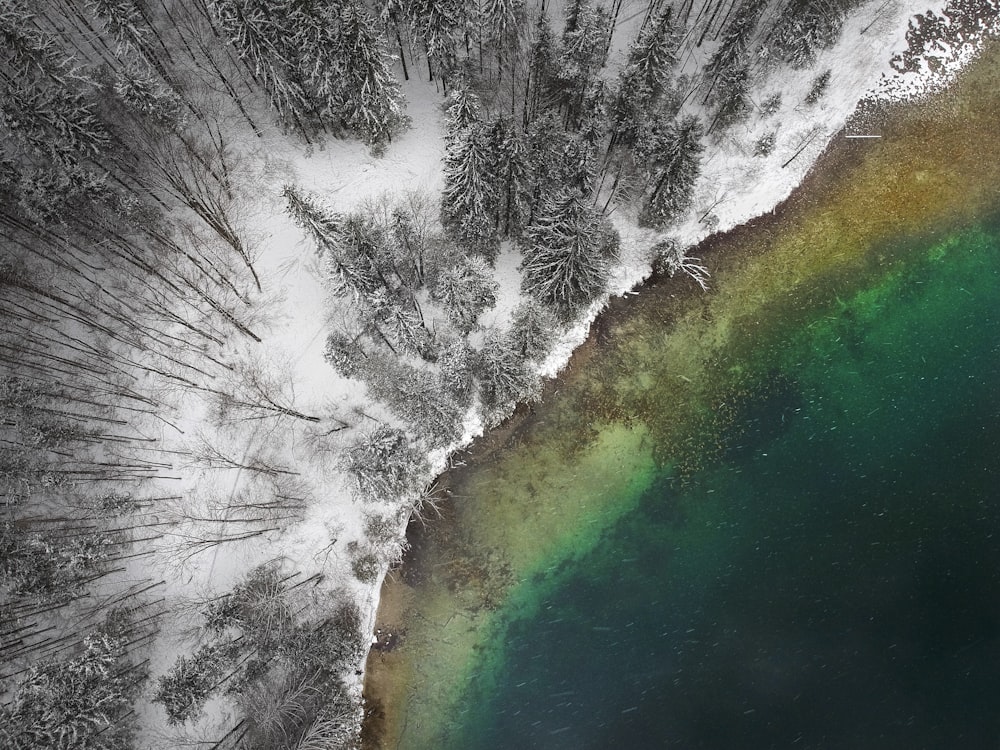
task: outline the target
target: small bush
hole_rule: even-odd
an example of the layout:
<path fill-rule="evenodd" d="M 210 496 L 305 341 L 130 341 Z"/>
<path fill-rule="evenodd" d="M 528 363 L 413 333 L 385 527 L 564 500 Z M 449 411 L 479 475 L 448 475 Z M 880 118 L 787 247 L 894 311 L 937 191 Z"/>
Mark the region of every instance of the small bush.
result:
<path fill-rule="evenodd" d="M 805 103 L 811 106 L 816 104 L 823 96 L 828 88 L 831 76 L 831 69 L 827 70 L 815 78 L 813 82 L 810 90 L 805 99 Z"/>
<path fill-rule="evenodd" d="M 764 100 L 760 106 L 760 112 L 763 117 L 769 117 L 774 115 L 780 110 L 782 102 L 782 97 L 780 93 L 775 93 Z"/>
<path fill-rule="evenodd" d="M 776 142 L 776 133 L 772 131 L 760 137 L 754 144 L 754 156 L 763 157 L 769 156 L 773 152 Z"/>
<path fill-rule="evenodd" d="M 381 564 L 377 555 L 373 552 L 367 551 L 356 556 L 352 561 L 352 571 L 357 579 L 363 583 L 368 584 L 373 584 L 377 579 L 381 568 Z"/>

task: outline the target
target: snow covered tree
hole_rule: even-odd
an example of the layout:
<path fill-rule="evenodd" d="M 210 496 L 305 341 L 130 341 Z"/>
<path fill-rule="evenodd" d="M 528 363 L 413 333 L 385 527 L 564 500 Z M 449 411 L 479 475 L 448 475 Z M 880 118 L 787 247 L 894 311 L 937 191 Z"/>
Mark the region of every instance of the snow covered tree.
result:
<path fill-rule="evenodd" d="M 607 33 L 610 26 L 610 16 L 604 8 L 594 6 L 590 0 L 570 0 L 566 12 L 566 22 L 562 39 L 562 53 L 559 59 L 558 86 L 554 88 L 567 130 L 576 130 L 584 110 L 586 93 L 605 64 L 608 52 Z"/>
<path fill-rule="evenodd" d="M 567 178 L 564 157 L 567 152 L 568 142 L 574 135 L 563 130 L 558 114 L 552 110 L 542 114 L 530 124 L 524 138 L 526 171 L 525 187 L 527 214 L 524 219 L 524 223 L 531 223 L 547 201 L 562 189 Z"/>
<path fill-rule="evenodd" d="M 531 124 L 540 112 L 555 104 L 558 98 L 559 82 L 559 58 L 562 51 L 545 13 L 540 14 L 531 46 L 528 63 L 528 82 L 526 88 L 525 121 Z"/>
<path fill-rule="evenodd" d="M 517 89 L 514 80 L 518 63 L 521 56 L 521 47 L 527 19 L 524 0 L 486 0 L 480 9 L 479 15 L 482 34 L 486 42 L 495 52 L 497 59 L 497 82 L 504 78 L 504 72 L 508 72 L 508 82 L 511 86 L 510 113 L 514 115 Z"/>
<path fill-rule="evenodd" d="M 489 268 L 483 259 L 475 257 L 461 259 L 452 266 L 441 271 L 438 275 L 431 293 L 433 298 L 443 304 L 451 320 L 458 330 L 464 334 L 471 332 L 476 326 L 478 318 L 483 311 L 495 304 L 498 287 Z"/>
<path fill-rule="evenodd" d="M 492 211 L 497 197 L 493 192 L 493 181 L 489 172 L 493 156 L 489 150 L 484 126 L 475 124 L 448 136 L 451 142 L 446 153 L 444 166 L 445 182 L 442 197 L 442 222 L 454 238 L 467 252 L 483 256 L 490 262 L 494 261 L 499 250 L 499 243 Z"/>
<path fill-rule="evenodd" d="M 449 144 L 479 122 L 481 122 L 482 110 L 481 102 L 477 94 L 468 86 L 455 86 L 447 98 L 448 103 L 445 115 L 447 127 L 447 137 Z"/>
<path fill-rule="evenodd" d="M 287 4 L 283 2 L 276 6 L 256 0 L 210 0 L 213 12 L 222 32 L 256 79 L 262 84 L 280 120 L 293 126 L 307 138 L 319 114 L 304 86 L 303 78 L 296 69 L 296 53 L 287 43 L 296 37 L 285 25 L 291 20 Z"/>
<path fill-rule="evenodd" d="M 324 351 L 324 358 L 338 373 L 348 378 L 363 379 L 367 370 L 364 362 L 371 356 L 361 344 L 361 334 L 353 335 L 336 331 L 328 335 Z"/>
<path fill-rule="evenodd" d="M 521 266 L 523 291 L 554 309 L 562 318 L 569 319 L 581 308 L 593 300 L 605 288 L 612 261 L 618 257 L 618 234 L 603 217 L 580 194 L 563 192 L 548 201 L 534 223 L 527 227 L 520 241 L 523 257 Z"/>
<path fill-rule="evenodd" d="M 715 115 L 709 128 L 709 132 L 714 131 L 716 127 L 726 128 L 746 118 L 752 110 L 752 105 L 749 94 L 750 74 L 748 68 L 744 66 L 731 69 L 727 73 L 724 80 L 720 80 L 713 94 L 713 101 L 715 105 Z"/>
<path fill-rule="evenodd" d="M 410 424 L 425 446 L 433 448 L 447 445 L 458 437 L 464 409 L 441 389 L 441 382 L 434 372 L 398 361 L 386 361 L 385 366 L 375 369 L 366 380 L 370 393 L 384 404 L 395 414 Z"/>
<path fill-rule="evenodd" d="M 234 655 L 231 650 L 209 645 L 200 649 L 190 658 L 181 655 L 169 671 L 158 678 L 156 690 L 151 698 L 152 702 L 162 704 L 166 712 L 168 723 L 172 725 L 180 724 L 198 717 L 207 701 L 215 691 L 219 689 Z"/>
<path fill-rule="evenodd" d="M 626 65 L 621 75 L 623 89 L 631 92 L 644 102 L 652 102 L 664 95 L 671 87 L 673 69 L 677 61 L 677 52 L 680 42 L 680 34 L 674 22 L 672 7 L 664 5 L 652 15 L 648 22 L 643 26 L 636 41 L 631 45 Z"/>
<path fill-rule="evenodd" d="M 0 58 L 0 153 L 11 160 L 11 165 L 19 169 L 29 166 L 41 167 L 49 171 L 75 167 L 98 156 L 109 143 L 109 133 L 97 114 L 94 83 L 68 54 L 63 53 L 55 38 L 41 30 L 35 15 L 21 0 L 9 0 L 0 9 L 0 36 L 3 40 L 3 53 Z"/>
<path fill-rule="evenodd" d="M 536 398 L 540 390 L 540 379 L 512 344 L 508 338 L 492 331 L 487 337 L 475 361 L 475 374 L 480 386 L 480 395 L 486 423 L 494 426 L 504 419 L 518 402 Z"/>
<path fill-rule="evenodd" d="M 290 184 L 285 184 L 282 193 L 287 202 L 286 211 L 293 220 L 309 237 L 315 245 L 317 253 L 321 254 L 336 247 L 340 239 L 344 219 L 337 214 L 324 208 L 312 197 L 303 193 L 296 187 Z"/>
<path fill-rule="evenodd" d="M 814 63 L 818 52 L 833 45 L 837 40 L 848 11 L 857 4 L 857 0 L 792 0 L 785 8 L 774 25 L 766 42 L 768 50 L 773 59 L 780 60 L 798 68 L 807 67 Z"/>
<path fill-rule="evenodd" d="M 524 32 L 524 26 L 526 19 L 525 0 L 486 0 L 480 11 L 480 19 L 485 31 L 486 38 L 495 48 L 502 52 L 508 50 L 515 54 L 518 52 L 517 45 Z"/>
<path fill-rule="evenodd" d="M 52 601 L 75 595 L 86 582 L 99 575 L 110 553 L 110 545 L 114 540 L 111 534 L 94 533 L 85 535 L 66 535 L 57 528 L 29 533 L 18 532 L 7 522 L 0 526 L 0 549 L 3 553 L 0 559 L 0 581 L 15 595 L 29 595 L 41 601 Z"/>
<path fill-rule="evenodd" d="M 118 750 L 132 746 L 134 728 L 130 717 L 133 713 L 132 705 L 147 675 L 143 668 L 133 664 L 127 659 L 126 646 L 130 617 L 125 610 L 113 610 L 99 629 L 83 639 L 83 653 L 65 660 L 45 662 L 31 666 L 26 675 L 0 710 L 0 740 L 8 750 L 38 750 L 42 748 L 54 750 Z"/>
<path fill-rule="evenodd" d="M 420 452 L 410 444 L 404 432 L 398 429 L 381 425 L 366 435 L 356 444 L 347 450 L 343 459 L 343 468 L 353 477 L 359 496 L 368 502 L 395 501 L 412 488 L 417 477 L 423 470 L 423 458 Z"/>
<path fill-rule="evenodd" d="M 395 344 L 392 348 L 396 352 L 410 352 L 429 357 L 432 348 L 433 338 L 430 332 L 426 329 L 418 307 L 413 298 L 404 293 L 394 294 L 383 288 L 372 293 L 365 301 L 370 314 L 362 314 L 362 322 L 366 323 L 378 337 L 390 340 Z"/>
<path fill-rule="evenodd" d="M 726 127 L 738 121 L 750 112 L 749 85 L 751 56 L 750 44 L 766 5 L 765 0 L 742 0 L 726 27 L 719 47 L 710 59 L 703 72 L 704 103 L 711 104 L 715 107 L 715 115 L 710 132 L 717 126 Z"/>
<path fill-rule="evenodd" d="M 696 116 L 688 116 L 657 132 L 650 155 L 653 179 L 652 186 L 640 216 L 640 222 L 648 226 L 660 226 L 676 219 L 691 205 L 694 184 L 699 172 L 699 158 L 703 148 L 701 141 L 702 127 Z"/>
<path fill-rule="evenodd" d="M 457 404 L 464 408 L 468 406 L 471 401 L 473 390 L 474 364 L 475 353 L 464 340 L 457 339 L 443 346 L 438 361 L 440 367 L 439 374 L 439 379 L 441 390 L 455 400 Z"/>
<path fill-rule="evenodd" d="M 557 335 L 558 321 L 551 311 L 536 300 L 529 298 L 517 306 L 513 313 L 509 338 L 514 349 L 523 358 L 530 361 L 539 361 L 549 354 L 549 350 Z"/>
<path fill-rule="evenodd" d="M 342 84 L 346 93 L 343 114 L 349 127 L 379 155 L 390 140 L 404 126 L 403 100 L 397 83 L 389 67 L 390 58 L 369 14 L 358 0 L 347 0 L 340 13 L 339 36 L 339 50 L 342 63 Z"/>
<path fill-rule="evenodd" d="M 467 26 L 469 13 L 468 6 L 461 0 L 407 0 L 407 19 L 413 35 L 422 42 L 426 51 L 431 78 L 435 72 L 447 81 L 456 64 L 460 39 Z"/>
<path fill-rule="evenodd" d="M 282 192 L 286 200 L 286 211 L 314 243 L 318 253 L 323 257 L 335 294 L 352 297 L 370 305 L 381 291 L 393 291 L 398 285 L 398 280 L 389 281 L 394 273 L 392 265 L 392 254 L 383 231 L 368 216 L 358 215 L 341 216 L 322 207 L 315 199 L 303 194 L 293 186 L 287 184 Z"/>
<path fill-rule="evenodd" d="M 811 86 L 810 90 L 804 100 L 807 105 L 815 105 L 824 95 L 828 87 L 832 72 L 831 69 L 827 69 L 813 80 Z"/>
<path fill-rule="evenodd" d="M 527 217 L 528 167 L 523 139 L 505 116 L 498 116 L 489 125 L 485 135 L 487 152 L 491 157 L 486 171 L 490 193 L 496 196 L 493 213 L 496 227 L 501 236 L 516 236 Z"/>

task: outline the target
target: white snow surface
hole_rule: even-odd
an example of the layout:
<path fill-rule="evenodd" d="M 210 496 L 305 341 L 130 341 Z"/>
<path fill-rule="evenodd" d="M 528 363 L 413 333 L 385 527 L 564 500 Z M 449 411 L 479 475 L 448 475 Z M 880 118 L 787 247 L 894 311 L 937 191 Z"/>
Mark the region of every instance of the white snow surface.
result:
<path fill-rule="evenodd" d="M 326 335 L 338 317 L 351 312 L 327 293 L 314 252 L 283 211 L 282 186 L 291 181 L 339 211 L 348 211 L 382 195 L 421 189 L 437 197 L 442 185 L 443 134 L 442 96 L 436 84 L 414 78 L 403 85 L 411 127 L 375 159 L 361 143 L 333 140 L 310 150 L 281 139 L 250 144 L 251 161 L 260 176 L 255 193 L 245 199 L 241 218 L 256 251 L 255 264 L 263 284 L 264 315 L 256 327 L 263 343 L 232 347 L 231 361 L 253 362 L 274 376 L 299 411 L 320 416 L 319 425 L 292 419 L 247 422 L 210 434 L 209 399 L 193 394 L 176 395 L 174 418 L 178 429 L 162 426 L 162 443 L 185 450 L 203 439 L 242 456 L 260 452 L 275 464 L 297 472 L 297 492 L 309 500 L 302 519 L 243 544 L 223 546 L 182 563 L 166 552 L 136 561 L 136 567 L 162 566 L 165 571 L 181 566 L 182 574 L 168 574 L 167 602 L 227 591 L 255 565 L 277 558 L 304 577 L 322 572 L 324 591 L 347 593 L 358 600 L 366 632 L 373 632 L 380 586 L 393 553 L 385 553 L 382 573 L 373 584 L 360 584 L 351 572 L 350 542 L 365 546 L 365 512 L 393 515 L 395 507 L 375 508 L 356 499 L 348 476 L 337 468 L 336 456 L 360 429 L 373 425 L 368 416 L 392 423 L 393 417 L 369 400 L 362 384 L 339 377 L 323 358 Z M 684 220 L 665 233 L 639 228 L 632 213 L 618 208 L 611 217 L 621 236 L 621 261 L 614 271 L 606 298 L 596 301 L 578 322 L 563 334 L 539 371 L 546 377 L 555 377 L 588 334 L 590 324 L 611 297 L 631 291 L 649 275 L 652 245 L 669 236 L 690 249 L 713 231 L 726 231 L 772 209 L 793 191 L 866 93 L 913 96 L 926 89 L 931 80 L 927 72 L 899 76 L 888 65 L 892 53 L 904 50 L 908 17 L 917 12 L 940 8 L 942 0 L 931 3 L 874 0 L 850 16 L 838 44 L 822 53 L 816 65 L 808 70 L 777 69 L 751 96 L 758 103 L 779 92 L 781 109 L 766 119 L 758 115 L 706 143 L 694 205 Z M 171 494 L 233 493 L 250 480 L 244 470 L 177 465 L 184 479 L 168 487 Z M 483 327 L 505 328 L 519 299 L 518 253 L 505 242 L 497 266 L 499 301 L 479 319 Z M 151 664 L 153 676 L 165 673 L 178 654 L 191 651 L 190 620 L 179 617 L 164 624 Z M 162 708 L 148 703 L 140 707 L 142 747 L 175 747 L 181 736 L 166 729 Z M 214 701 L 197 727 L 226 727 L 229 710 L 223 701 Z M 832 70 L 828 91 L 815 106 L 803 101 L 818 73 Z M 756 140 L 774 130 L 777 148 L 766 159 L 753 155 Z M 459 447 L 482 433 L 483 421 L 470 412 Z M 352 414 L 359 427 L 327 434 L 337 417 Z M 447 467 L 448 451 L 437 451 L 431 458 L 430 477 Z M 353 691 L 361 692 L 363 663 L 350 677 Z M 965 64 L 971 52 L 955 56 L 955 68 Z M 689 113 L 703 115 L 695 103 L 687 104 Z M 715 215 L 714 229 L 703 219 Z"/>

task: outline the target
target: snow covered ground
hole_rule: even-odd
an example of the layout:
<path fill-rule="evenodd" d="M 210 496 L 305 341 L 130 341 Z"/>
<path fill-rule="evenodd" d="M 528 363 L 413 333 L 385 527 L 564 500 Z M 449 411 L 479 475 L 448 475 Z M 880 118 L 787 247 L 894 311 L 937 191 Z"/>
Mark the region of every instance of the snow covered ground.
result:
<path fill-rule="evenodd" d="M 255 565 L 280 557 L 285 568 L 307 577 L 319 573 L 330 592 L 344 590 L 360 604 L 365 632 L 372 632 L 381 583 L 394 550 L 379 549 L 382 570 L 374 581 L 362 583 L 352 573 L 352 550 L 370 545 L 365 533 L 366 515 L 379 514 L 394 520 L 401 536 L 406 520 L 391 506 L 361 502 L 336 458 L 360 431 L 374 426 L 373 417 L 392 423 L 393 417 L 370 400 L 362 384 L 342 378 L 322 359 L 327 334 L 344 306 L 329 296 L 315 254 L 284 211 L 283 186 L 291 182 L 319 197 L 335 211 L 349 211 L 384 194 L 398 195 L 415 189 L 437 196 L 442 185 L 443 98 L 437 84 L 416 78 L 427 71 L 410 71 L 416 75 L 403 85 L 412 126 L 377 159 L 360 142 L 332 141 L 308 151 L 280 139 L 254 144 L 248 169 L 256 175 L 253 192 L 244 199 L 241 218 L 254 247 L 267 310 L 259 325 L 261 345 L 239 345 L 229 351 L 230 359 L 263 371 L 296 411 L 321 418 L 319 423 L 292 418 L 240 422 L 213 428 L 211 396 L 188 392 L 175 398 L 176 429 L 161 427 L 163 444 L 186 452 L 203 444 L 222 445 L 240 460 L 259 455 L 294 478 L 297 493 L 307 500 L 301 516 L 242 543 L 228 543 L 180 562 L 174 549 L 135 562 L 137 566 L 183 566 L 182 575 L 169 575 L 168 602 L 182 602 L 199 593 L 227 591 Z M 707 138 L 693 206 L 684 219 L 665 233 L 638 227 L 634 213 L 619 207 L 611 217 L 622 238 L 621 262 L 612 278 L 608 296 L 626 294 L 650 274 L 651 247 L 668 236 L 689 249 L 712 232 L 728 230 L 770 210 L 790 194 L 866 94 L 914 96 L 928 86 L 929 71 L 900 75 L 889 67 L 890 54 L 904 49 L 908 17 L 928 9 L 927 3 L 874 0 L 849 17 L 838 44 L 822 53 L 815 67 L 804 70 L 778 69 L 751 94 L 757 105 L 779 93 L 781 106 L 767 117 L 757 113 L 720 136 Z M 224 702 L 213 703 L 200 722 L 182 732 L 166 729 L 162 708 L 149 703 L 141 707 L 140 747 L 177 747 L 183 736 L 219 737 L 230 718 Z M 175 466 L 185 478 L 169 490 L 173 494 L 235 493 L 255 478 L 244 468 L 211 466 L 196 462 Z M 506 243 L 495 268 L 500 288 L 498 303 L 479 318 L 484 327 L 504 329 L 519 298 L 518 254 Z M 587 336 L 590 324 L 607 301 L 604 297 L 564 334 L 540 369 L 545 376 L 555 376 Z M 163 625 L 152 667 L 154 677 L 164 672 L 178 654 L 190 647 L 189 621 L 179 616 Z M 813 106 L 804 102 L 817 75 L 828 68 L 832 72 L 826 94 Z M 767 133 L 775 133 L 775 149 L 766 157 L 755 155 L 755 144 Z M 482 421 L 470 415 L 462 442 L 472 441 L 482 430 Z M 690 67 L 712 51 L 683 48 L 681 58 Z M 446 467 L 446 453 L 440 450 L 433 458 L 426 480 Z M 363 664 L 359 664 L 351 688 L 360 696 Z M 685 110 L 703 115 L 695 97 L 690 97 Z M 960 49 L 955 64 L 962 65 L 972 53 Z M 338 431 L 341 420 L 354 426 Z"/>

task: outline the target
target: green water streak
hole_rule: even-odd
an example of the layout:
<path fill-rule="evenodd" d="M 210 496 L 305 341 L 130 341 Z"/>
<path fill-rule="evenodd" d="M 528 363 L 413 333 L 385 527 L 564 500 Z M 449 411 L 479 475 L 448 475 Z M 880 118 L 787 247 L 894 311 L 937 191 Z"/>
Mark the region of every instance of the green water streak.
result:
<path fill-rule="evenodd" d="M 775 385 L 767 380 L 775 368 L 789 367 L 776 343 L 812 324 L 818 348 L 835 346 L 839 324 L 816 313 L 849 304 L 855 316 L 875 315 L 893 280 L 910 278 L 916 261 L 908 254 L 979 220 L 987 213 L 1000 187 L 1000 144 L 992 135 L 1000 118 L 1000 66 L 995 48 L 951 91 L 925 105 L 892 114 L 878 144 L 842 144 L 803 190 L 776 216 L 714 243 L 707 256 L 714 276 L 711 295 L 678 294 L 678 284 L 663 284 L 618 307 L 597 324 L 595 334 L 535 413 L 481 445 L 470 469 L 447 478 L 453 497 L 444 520 L 414 538 L 415 548 L 400 577 L 385 586 L 380 626 L 405 633 L 402 646 L 391 653 L 372 653 L 366 689 L 376 713 L 368 724 L 372 747 L 444 748 L 461 730 L 470 688 L 488 696 L 506 658 L 498 638 L 511 624 L 536 615 L 548 596 L 573 575 L 574 563 L 585 558 L 609 530 L 636 509 L 661 475 L 690 479 L 725 455 L 746 416 L 746 402 Z M 889 380 L 832 366 L 831 378 L 864 378 L 874 388 L 888 387 Z M 690 536 L 689 548 L 711 554 L 711 533 L 706 528 L 703 545 Z M 934 251 L 947 255 L 948 239 Z M 711 513 L 708 503 L 691 512 Z"/>

